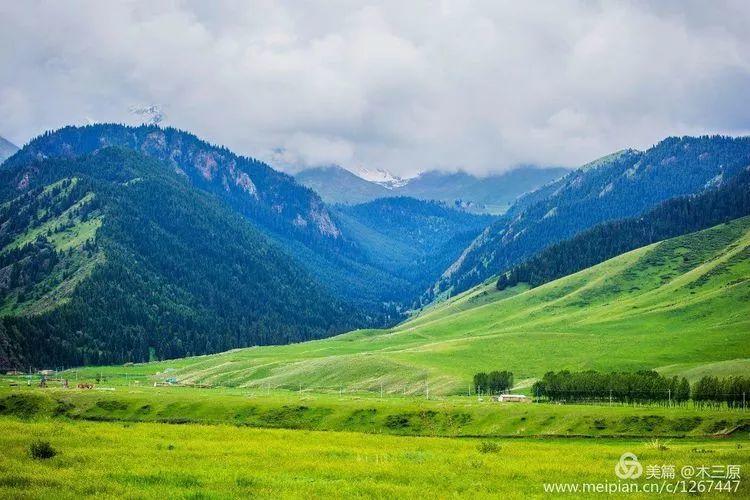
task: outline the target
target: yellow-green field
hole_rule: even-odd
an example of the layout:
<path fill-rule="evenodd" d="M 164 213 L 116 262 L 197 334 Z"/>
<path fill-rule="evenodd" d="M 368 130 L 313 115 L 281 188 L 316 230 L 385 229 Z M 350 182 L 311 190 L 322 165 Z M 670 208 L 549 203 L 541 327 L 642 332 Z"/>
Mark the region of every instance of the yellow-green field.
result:
<path fill-rule="evenodd" d="M 644 467 L 651 465 L 698 466 L 737 465 L 746 470 L 750 464 L 750 444 L 747 440 L 675 441 L 629 440 L 553 440 L 469 439 L 375 435 L 356 433 L 254 429 L 223 425 L 176 425 L 145 423 L 101 423 L 46 420 L 27 422 L 0 416 L 0 498 L 78 498 L 86 496 L 144 498 L 223 498 L 258 497 L 272 498 L 407 497 L 417 498 L 482 497 L 526 498 L 544 496 L 544 483 L 619 483 L 613 469 L 622 453 L 634 452 Z M 48 441 L 59 454 L 48 460 L 33 460 L 27 452 L 31 441 L 39 439 Z M 750 496 L 749 483 L 740 481 L 736 497 Z M 662 482 L 647 479 L 645 474 L 636 483 Z"/>

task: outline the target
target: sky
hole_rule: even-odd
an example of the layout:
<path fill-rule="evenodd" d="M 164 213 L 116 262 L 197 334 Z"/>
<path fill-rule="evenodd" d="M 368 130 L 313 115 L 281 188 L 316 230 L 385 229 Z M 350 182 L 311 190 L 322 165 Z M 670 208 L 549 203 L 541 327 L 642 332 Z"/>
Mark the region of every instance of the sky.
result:
<path fill-rule="evenodd" d="M 383 168 L 404 176 L 428 169 L 463 170 L 479 174 L 503 171 L 521 164 L 576 166 L 625 147 L 646 148 L 667 136 L 709 134 L 748 135 L 750 129 L 750 1 L 547 1 L 397 1 L 391 2 L 209 1 L 0 1 L 0 135 L 20 145 L 48 129 L 95 122 L 139 123 L 148 118 L 132 109 L 157 104 L 164 115 L 163 124 L 191 131 L 203 138 L 290 172 L 313 166 L 336 164 L 349 168 Z"/>

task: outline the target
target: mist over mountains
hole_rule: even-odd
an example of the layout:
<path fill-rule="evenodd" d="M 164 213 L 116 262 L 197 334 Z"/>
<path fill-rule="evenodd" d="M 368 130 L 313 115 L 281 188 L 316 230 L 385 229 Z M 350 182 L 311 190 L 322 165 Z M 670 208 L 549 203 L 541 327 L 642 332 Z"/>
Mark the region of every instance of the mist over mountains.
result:
<path fill-rule="evenodd" d="M 360 172 L 359 175 L 337 166 L 311 168 L 295 175 L 296 181 L 318 192 L 323 200 L 329 203 L 356 204 L 384 197 L 405 196 L 426 200 L 439 200 L 457 208 L 479 213 L 499 214 L 507 210 L 517 197 L 563 176 L 569 169 L 557 167 L 519 167 L 506 172 L 480 177 L 461 171 L 456 172 L 428 171 L 411 178 L 399 178 L 387 173 L 383 175 L 375 176 Z"/>

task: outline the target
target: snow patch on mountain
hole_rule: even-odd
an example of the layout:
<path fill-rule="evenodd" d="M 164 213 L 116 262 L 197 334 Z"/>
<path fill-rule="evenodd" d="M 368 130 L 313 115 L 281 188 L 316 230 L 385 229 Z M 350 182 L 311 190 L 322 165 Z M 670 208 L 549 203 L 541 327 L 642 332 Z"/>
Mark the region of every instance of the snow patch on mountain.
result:
<path fill-rule="evenodd" d="M 354 174 L 363 179 L 383 186 L 389 189 L 393 189 L 405 186 L 413 178 L 404 178 L 395 175 L 389 171 L 381 168 L 371 169 L 364 167 L 357 167 L 351 170 Z"/>

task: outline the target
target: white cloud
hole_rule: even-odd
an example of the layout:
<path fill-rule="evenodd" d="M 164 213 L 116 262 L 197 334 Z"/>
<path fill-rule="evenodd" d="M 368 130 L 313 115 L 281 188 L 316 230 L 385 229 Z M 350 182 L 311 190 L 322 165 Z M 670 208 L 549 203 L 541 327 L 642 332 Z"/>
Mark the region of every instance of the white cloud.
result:
<path fill-rule="evenodd" d="M 313 2 L 0 2 L 0 134 L 20 144 L 46 129 L 90 121 L 133 122 L 132 105 L 161 103 L 169 123 L 241 152 L 291 168 L 329 163 L 390 169 L 403 175 L 435 167 L 485 172 L 523 163 L 576 165 L 623 147 L 646 147 L 667 135 L 710 133 L 744 134 L 750 126 L 750 33 L 750 5 L 746 2 L 595 2 L 591 1 L 509 2 L 445 1 L 441 2 L 384 2 L 374 5 L 347 1 Z"/>

